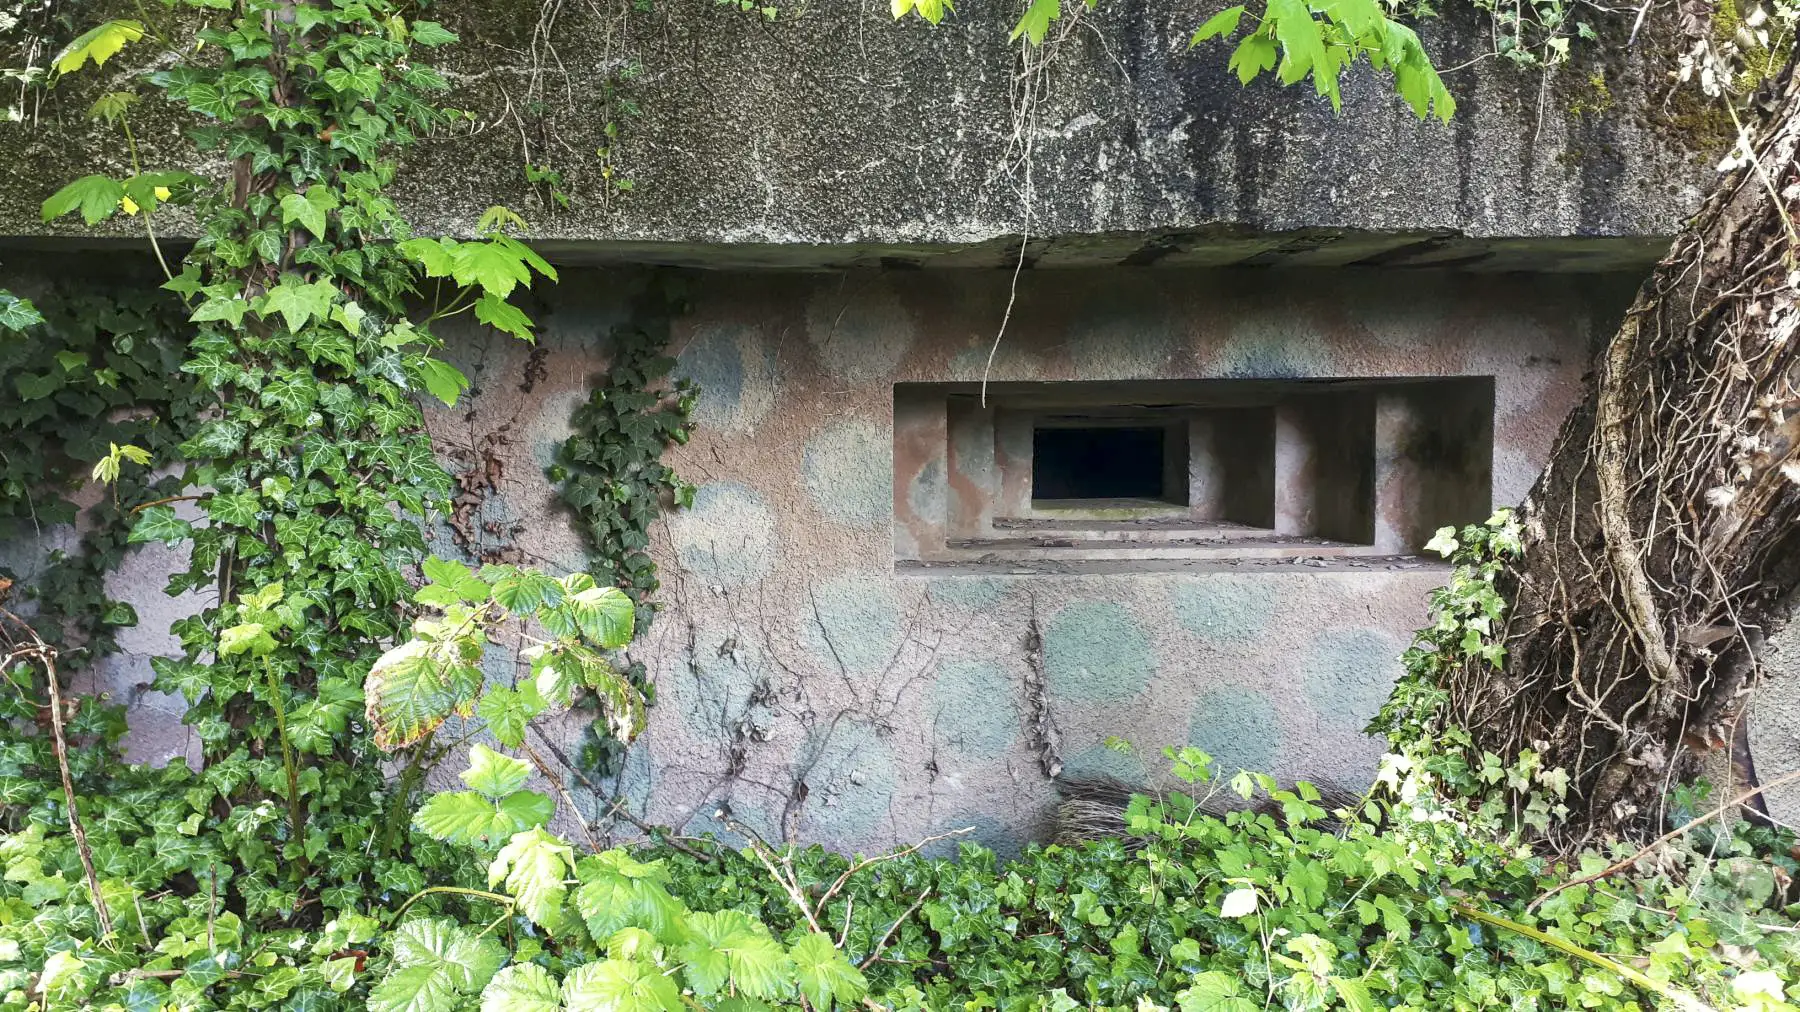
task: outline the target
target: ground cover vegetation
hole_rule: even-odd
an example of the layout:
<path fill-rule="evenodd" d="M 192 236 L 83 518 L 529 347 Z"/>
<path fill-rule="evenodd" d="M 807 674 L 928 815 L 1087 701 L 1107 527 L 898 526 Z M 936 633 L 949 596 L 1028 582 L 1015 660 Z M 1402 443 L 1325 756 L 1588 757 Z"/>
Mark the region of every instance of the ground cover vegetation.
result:
<path fill-rule="evenodd" d="M 1788 1009 L 1799 937 L 1791 840 L 1721 820 L 1700 787 L 1671 796 L 1666 839 L 1545 847 L 1577 809 L 1580 783 L 1529 749 L 1488 751 L 1457 723 L 1456 700 L 1470 673 L 1507 669 L 1510 577 L 1532 537 L 1508 512 L 1436 541 L 1457 565 L 1378 725 L 1394 748 L 1367 797 L 1328 807 L 1312 788 L 1222 769 L 1192 748 L 1167 754 L 1180 789 L 1134 798 L 1105 838 L 1080 846 L 1034 846 L 1009 861 L 965 843 L 954 861 L 909 850 L 857 860 L 812 850 L 680 841 L 607 849 L 585 836 L 564 776 L 527 738 L 531 722 L 570 705 L 591 707 L 611 740 L 629 742 L 647 720 L 642 678 L 619 664 L 656 586 L 641 543 L 651 501 L 685 492 L 652 452 L 685 435 L 691 392 L 659 393 L 654 324 L 583 416 L 554 476 L 600 548 L 595 576 L 428 558 L 421 526 L 453 488 L 424 433 L 418 396 L 455 403 L 470 381 L 442 358 L 432 324 L 460 315 L 529 341 L 533 325 L 514 295 L 556 274 L 525 242 L 517 214 L 492 208 L 471 240 L 415 236 L 385 191 L 406 146 L 449 116 L 428 51 L 457 40 L 445 26 L 390 0 L 176 0 L 171 10 L 93 25 L 53 61 L 58 75 L 105 63 L 126 47 L 162 47 L 142 91 L 108 92 L 93 107 L 134 151 L 131 112 L 139 101 L 175 102 L 224 171 L 210 177 L 154 168 L 76 179 L 45 202 L 46 217 L 136 218 L 154 247 L 157 209 L 181 206 L 203 236 L 178 264 L 157 249 L 159 296 L 0 298 L 0 360 L 8 369 L 0 522 L 33 534 L 74 517 L 83 478 L 97 492 L 81 540 L 31 586 L 0 590 L 0 869 L 0 1008 L 372 1010 L 398 1012 L 878 1007 L 983 1009 L 1676 1008 Z M 154 688 L 184 699 L 200 762 L 153 768 L 121 762 L 122 709 L 71 680 L 137 618 L 99 579 L 136 544 L 183 548 L 190 562 L 169 587 L 205 603 L 173 627 L 183 652 L 156 662 Z M 1454 108 L 1413 33 L 1371 2 L 1234 8 L 1198 27 L 1196 41 L 1241 34 L 1232 64 L 1246 80 L 1268 70 L 1329 97 L 1358 56 L 1387 71 L 1419 116 Z M 1015 34 L 1033 46 L 1063 14 L 1056 3 L 1034 0 Z M 425 771 L 456 756 L 465 790 L 423 791 Z M 949 5 L 912 2 L 894 12 L 940 19 Z"/>

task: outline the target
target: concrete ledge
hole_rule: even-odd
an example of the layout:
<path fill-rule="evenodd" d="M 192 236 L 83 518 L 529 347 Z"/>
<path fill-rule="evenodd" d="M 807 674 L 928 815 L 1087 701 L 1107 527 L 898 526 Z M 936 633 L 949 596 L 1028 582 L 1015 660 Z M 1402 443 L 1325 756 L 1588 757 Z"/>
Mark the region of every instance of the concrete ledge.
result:
<path fill-rule="evenodd" d="M 442 55 L 458 89 L 449 102 L 477 113 L 473 126 L 424 141 L 405 162 L 397 190 L 420 231 L 466 233 L 491 203 L 523 209 L 544 241 L 586 258 L 799 266 L 914 260 L 983 266 L 1017 258 L 1017 235 L 1055 237 L 1026 249 L 1045 264 L 1169 261 L 1197 265 L 1291 259 L 1323 265 L 1382 259 L 1441 264 L 1478 256 L 1498 269 L 1545 268 L 1532 247 L 1494 241 L 1608 240 L 1586 254 L 1613 268 L 1644 262 L 1698 200 L 1709 178 L 1691 139 L 1659 121 L 1662 87 L 1636 55 L 1615 66 L 1570 66 L 1546 80 L 1485 59 L 1447 77 L 1462 106 L 1453 124 L 1419 123 L 1366 67 L 1350 74 L 1341 118 L 1304 88 L 1241 87 L 1226 69 L 1226 48 L 1186 49 L 1187 34 L 1214 6 L 1147 0 L 1103 4 L 1055 50 L 1034 115 L 1022 116 L 1013 99 L 1019 66 L 998 5 L 972 5 L 952 24 L 892 23 L 884 5 L 811 4 L 773 24 L 700 0 L 675 0 L 622 22 L 582 5 L 564 6 L 534 51 L 539 9 L 491 0 L 449 0 L 432 11 L 465 39 Z M 83 116 L 96 91 L 123 86 L 123 73 L 75 76 L 49 94 L 35 124 L 0 124 L 0 236 L 78 235 L 80 227 L 39 222 L 38 203 L 64 181 L 89 171 L 122 171 L 123 144 Z M 635 187 L 609 196 L 597 155 L 608 113 L 597 82 L 631 58 L 646 70 L 629 88 L 643 115 L 622 115 L 610 167 Z M 1485 24 L 1472 9 L 1425 25 L 1427 46 L 1443 68 L 1466 63 L 1486 46 Z M 138 131 L 150 166 L 189 161 L 172 110 L 154 98 L 139 105 Z M 564 212 L 523 178 L 526 161 L 560 170 L 574 206 Z M 130 49 L 106 68 L 129 70 Z"/>

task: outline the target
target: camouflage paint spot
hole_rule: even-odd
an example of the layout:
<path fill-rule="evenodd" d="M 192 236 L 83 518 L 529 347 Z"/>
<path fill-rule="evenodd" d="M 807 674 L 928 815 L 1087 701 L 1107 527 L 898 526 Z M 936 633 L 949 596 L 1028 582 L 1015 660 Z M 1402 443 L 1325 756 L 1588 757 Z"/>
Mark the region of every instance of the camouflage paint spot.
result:
<path fill-rule="evenodd" d="M 926 463 L 912 480 L 907 491 L 907 507 L 917 518 L 942 518 L 945 514 L 947 495 L 947 484 L 945 480 L 944 468 L 940 460 L 934 459 Z"/>
<path fill-rule="evenodd" d="M 997 665 L 987 661 L 961 660 L 941 663 L 934 686 L 936 738 L 948 747 L 971 759 L 992 759 L 1003 753 L 1020 734 L 1020 715 L 1016 690 Z"/>
<path fill-rule="evenodd" d="M 865 420 L 855 420 L 834 424 L 817 433 L 806 445 L 802 467 L 807 492 L 822 513 L 839 524 L 862 529 L 875 529 L 892 521 L 892 437 Z"/>
<path fill-rule="evenodd" d="M 1188 743 L 1211 754 L 1215 761 L 1214 771 L 1227 778 L 1242 769 L 1265 773 L 1272 768 L 1280 742 L 1281 732 L 1276 708 L 1268 696 L 1255 691 L 1233 687 L 1216 687 L 1201 694 L 1193 710 Z"/>
<path fill-rule="evenodd" d="M 671 516 L 669 530 L 678 560 L 684 567 L 699 578 L 730 587 L 741 586 L 767 576 L 772 564 L 775 535 L 773 515 L 760 494 L 734 482 L 715 482 L 699 487 L 692 508 Z"/>
<path fill-rule="evenodd" d="M 815 662 L 829 671 L 842 671 L 853 674 L 877 674 L 888 666 L 900 646 L 899 608 L 891 575 L 851 572 L 817 582 L 800 605 L 800 624 Z"/>
<path fill-rule="evenodd" d="M 773 408 L 779 383 L 771 350 L 757 329 L 724 322 L 701 323 L 679 353 L 673 376 L 694 381 L 701 388 L 692 418 L 703 426 L 724 431 L 753 430 Z"/>
<path fill-rule="evenodd" d="M 990 333 L 984 340 L 961 350 L 948 363 L 948 380 L 979 382 L 985 374 L 990 380 L 1035 380 L 1045 378 L 1045 366 L 1038 349 L 1024 342 L 1003 342 L 997 350 L 992 348 Z M 993 355 L 991 370 L 989 364 L 990 351 Z"/>
<path fill-rule="evenodd" d="M 1311 321 L 1278 314 L 1274 315 L 1252 315 L 1237 321 L 1232 328 L 1232 334 L 1214 361 L 1213 374 L 1229 378 L 1299 378 L 1329 376 L 1334 373 L 1334 363 L 1327 344 L 1313 333 Z"/>
<path fill-rule="evenodd" d="M 1008 588 L 1005 581 L 991 577 L 977 577 L 957 576 L 935 579 L 930 582 L 927 592 L 931 600 L 940 606 L 967 611 L 980 611 L 1001 600 Z"/>
<path fill-rule="evenodd" d="M 1063 779 L 1108 778 L 1135 787 L 1145 785 L 1149 779 L 1145 764 L 1140 758 L 1136 748 L 1126 752 L 1119 751 L 1101 742 L 1065 759 L 1062 774 Z"/>
<path fill-rule="evenodd" d="M 572 431 L 571 422 L 574 411 L 587 401 L 588 393 L 584 383 L 580 388 L 560 389 L 548 393 L 537 401 L 541 405 L 532 418 L 524 435 L 530 442 L 534 459 L 538 466 L 547 468 L 553 464 L 563 442 L 567 440 Z"/>
<path fill-rule="evenodd" d="M 1315 709 L 1326 723 L 1346 729 L 1360 730 L 1373 718 L 1387 699 L 1402 671 L 1401 658 L 1404 646 L 1399 638 L 1383 630 L 1364 628 L 1332 629 L 1317 636 L 1312 642 L 1304 667 L 1303 686 Z"/>
<path fill-rule="evenodd" d="M 1091 302 L 1070 327 L 1069 350 L 1077 376 L 1084 380 L 1150 379 L 1167 375 L 1180 343 L 1174 319 L 1162 305 L 1150 300 L 1130 299 L 1117 296 L 1103 296 Z"/>
<path fill-rule="evenodd" d="M 887 282 L 883 281 L 858 288 L 835 284 L 822 284 L 807 305 L 806 321 L 807 337 L 823 367 L 837 378 L 856 383 L 870 383 L 891 377 L 912 345 L 915 333 L 910 313 Z"/>
<path fill-rule="evenodd" d="M 1052 619 L 1045 634 L 1044 653 L 1047 686 L 1052 693 L 1067 700 L 1086 702 L 1123 701 L 1136 696 L 1145 689 L 1155 668 L 1148 637 L 1124 607 L 1111 602 L 1079 601 L 1068 604 Z"/>
<path fill-rule="evenodd" d="M 1271 580 L 1262 577 L 1227 574 L 1208 574 L 1183 579 L 1170 585 L 1169 594 L 1175 615 L 1183 627 L 1196 635 L 1219 643 L 1242 644 L 1256 641 L 1269 624 L 1277 606 L 1278 598 Z"/>
<path fill-rule="evenodd" d="M 725 740 L 741 727 L 749 734 L 767 733 L 773 725 L 773 714 L 765 704 L 751 702 L 768 673 L 760 645 L 728 631 L 701 628 L 694 633 L 694 653 L 687 664 L 679 664 L 659 677 L 659 701 L 674 703 L 688 732 L 703 741 Z"/>
<path fill-rule="evenodd" d="M 802 819 L 803 831 L 811 839 L 850 841 L 862 839 L 889 816 L 897 774 L 892 750 L 886 740 L 868 723 L 847 717 L 818 726 L 808 737 L 795 764 L 796 773 L 803 772 L 810 791 Z"/>

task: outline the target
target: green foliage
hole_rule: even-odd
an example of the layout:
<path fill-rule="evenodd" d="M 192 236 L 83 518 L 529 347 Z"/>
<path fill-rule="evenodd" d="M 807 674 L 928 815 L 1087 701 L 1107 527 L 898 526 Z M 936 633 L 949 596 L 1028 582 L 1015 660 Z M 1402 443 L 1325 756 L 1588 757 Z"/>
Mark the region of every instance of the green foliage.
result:
<path fill-rule="evenodd" d="M 199 409 L 193 384 L 177 370 L 181 359 L 179 304 L 142 289 L 107 296 L 61 284 L 45 294 L 42 312 L 21 298 L 14 301 L 40 320 L 0 339 L 0 374 L 9 388 L 0 399 L 0 430 L 7 434 L 0 452 L 0 540 L 32 538 L 77 518 L 76 488 L 120 446 L 134 448 L 154 458 L 171 456 Z M 102 577 L 126 557 L 131 505 L 178 494 L 180 480 L 132 468 L 119 475 L 111 494 L 89 508 L 77 550 L 51 553 L 23 590 L 37 608 L 39 633 L 64 648 L 63 667 L 71 672 L 115 648 L 114 630 L 137 622 L 131 605 L 106 597 Z M 28 575 L 0 567 L 0 577 L 15 579 Z M 15 306 L 0 296 L 0 317 Z"/>
<path fill-rule="evenodd" d="M 43 322 L 43 317 L 29 300 L 18 297 L 9 292 L 0 289 L 0 332 L 22 332 Z"/>
<path fill-rule="evenodd" d="M 616 588 L 597 586 L 587 574 L 570 574 L 559 579 L 514 566 L 485 566 L 477 576 L 459 563 L 427 559 L 424 569 L 429 581 L 413 598 L 430 611 L 413 622 L 412 639 L 384 653 L 369 669 L 363 692 L 375 743 L 385 749 L 405 748 L 421 741 L 452 715 L 493 714 L 490 730 L 506 745 L 522 745 L 524 724 L 551 708 L 568 706 L 579 689 L 595 693 L 613 735 L 628 742 L 644 729 L 644 702 L 637 689 L 618 673 L 606 654 L 630 643 L 635 625 L 633 602 Z M 531 681 L 499 689 L 500 703 L 486 706 L 480 662 L 490 638 L 501 625 L 517 619 L 540 633 L 523 652 L 530 662 Z"/>
<path fill-rule="evenodd" d="M 1413 30 L 1388 16 L 1388 9 L 1376 0 L 1266 0 L 1260 13 L 1249 13 L 1256 27 L 1239 42 L 1228 63 L 1244 85 L 1271 70 L 1283 86 L 1312 79 L 1316 92 L 1341 112 L 1341 76 L 1360 59 L 1366 59 L 1374 69 L 1392 72 L 1396 90 L 1421 120 L 1433 114 L 1447 123 L 1456 104 Z M 1042 46 L 1052 25 L 1065 17 L 1062 0 L 1029 0 L 1008 38 Z M 1210 39 L 1235 35 L 1248 8 L 1240 4 L 1212 16 L 1191 35 L 1190 48 Z M 949 0 L 892 0 L 892 14 L 897 20 L 912 12 L 934 25 L 955 9 Z M 1087 10 L 1097 7 L 1100 0 L 1081 0 Z M 1560 8 L 1563 0 L 1542 0 Z"/>
<path fill-rule="evenodd" d="M 594 578 L 617 587 L 642 607 L 645 628 L 653 612 L 648 599 L 660 586 L 649 550 L 651 525 L 667 509 L 691 506 L 695 490 L 660 459 L 669 446 L 686 443 L 692 428 L 691 416 L 699 391 L 686 379 L 669 385 L 665 379 L 675 363 L 666 354 L 673 316 L 685 310 L 686 301 L 673 279 L 657 275 L 633 301 L 629 319 L 611 332 L 608 370 L 594 379 L 587 401 L 573 412 L 571 436 L 563 442 L 548 472 L 584 541 Z M 623 757 L 623 741 L 598 721 L 588 733 L 580 761 L 585 770 L 602 776 L 615 773 Z M 647 704 L 655 699 L 642 664 L 633 664 L 624 673 Z"/>
<path fill-rule="evenodd" d="M 1454 802 L 1440 800 L 1433 774 L 1402 756 L 1389 756 L 1370 796 L 1331 812 L 1308 783 L 1285 789 L 1264 775 L 1216 776 L 1206 754 L 1185 748 L 1170 753 L 1191 792 L 1133 799 L 1117 838 L 1077 847 L 1030 845 L 1019 858 L 1001 863 L 979 846 L 963 843 L 956 861 L 907 855 L 854 874 L 816 917 L 843 928 L 849 960 L 866 964 L 871 999 L 894 1009 L 1068 1010 L 1077 1008 L 1210 1010 L 1679 1008 L 1790 1009 L 1781 981 L 1795 979 L 1800 948 L 1788 930 L 1757 930 L 1756 923 L 1790 926 L 1799 910 L 1770 888 L 1742 888 L 1724 865 L 1763 868 L 1765 881 L 1793 873 L 1786 842 L 1761 831 L 1667 850 L 1655 869 L 1564 890 L 1531 910 L 1531 900 L 1581 871 L 1594 871 L 1617 854 L 1587 853 L 1572 867 L 1550 864 Z M 716 864 L 671 851 L 661 856 L 676 895 L 732 904 L 774 927 L 803 924 L 791 896 L 748 855 L 722 851 Z M 813 848 L 781 854 L 805 896 L 822 896 L 852 865 L 847 859 Z"/>
<path fill-rule="evenodd" d="M 478 895 L 503 905 L 502 921 L 518 917 L 546 933 L 546 942 L 509 951 L 462 924 L 432 916 L 405 921 L 392 938 L 393 957 L 385 976 L 371 991 L 370 1008 L 414 1012 L 449 1012 L 478 998 L 483 1010 L 639 1010 L 661 1012 L 740 1001 L 797 1007 L 802 996 L 813 1010 L 856 1006 L 868 989 L 863 976 L 825 934 L 796 928 L 785 945 L 760 921 L 739 910 L 696 911 L 669 891 L 670 877 L 663 861 L 640 861 L 622 849 L 608 850 L 578 858 L 572 847 L 538 824 L 514 830 L 494 854 L 492 838 L 470 834 L 477 816 L 426 829 L 433 837 L 491 854 L 487 887 L 505 891 L 444 890 Z M 463 777 L 483 803 L 517 795 L 528 777 L 527 764 L 478 746 Z M 468 792 L 436 795 L 421 811 L 421 819 L 447 798 L 463 798 Z M 457 800 L 456 807 L 474 812 L 475 804 Z"/>
<path fill-rule="evenodd" d="M 1269 0 L 1255 28 L 1239 42 L 1228 64 L 1244 85 L 1271 69 L 1285 86 L 1311 78 L 1318 94 L 1329 99 L 1335 111 L 1341 108 L 1340 82 L 1344 72 L 1360 58 L 1367 58 L 1373 68 L 1393 72 L 1397 92 L 1421 119 L 1433 114 L 1448 122 L 1456 105 L 1413 31 L 1389 17 L 1377 0 Z M 1231 7 L 1205 22 L 1194 34 L 1189 45 L 1197 45 L 1215 36 L 1228 38 L 1239 29 L 1245 7 Z"/>
<path fill-rule="evenodd" d="M 54 65 L 57 74 L 68 74 L 79 70 L 90 61 L 98 68 L 126 46 L 143 38 L 146 33 L 145 25 L 140 20 L 114 19 L 103 23 L 77 37 L 55 58 Z"/>

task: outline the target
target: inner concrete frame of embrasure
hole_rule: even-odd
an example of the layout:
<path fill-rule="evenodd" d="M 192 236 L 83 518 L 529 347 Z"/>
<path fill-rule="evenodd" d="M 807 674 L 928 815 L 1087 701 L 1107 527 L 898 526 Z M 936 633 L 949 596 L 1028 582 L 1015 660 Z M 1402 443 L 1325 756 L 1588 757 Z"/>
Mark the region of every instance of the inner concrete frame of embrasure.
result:
<path fill-rule="evenodd" d="M 1413 555 L 1439 527 L 1478 522 L 1491 512 L 1495 397 L 1492 376 L 1360 379 L 1007 382 L 987 386 L 969 383 L 901 383 L 894 386 L 895 550 L 898 568 L 1087 563 L 1146 563 L 1243 566 Z M 1109 473 L 1081 475 L 1084 466 Z"/>

